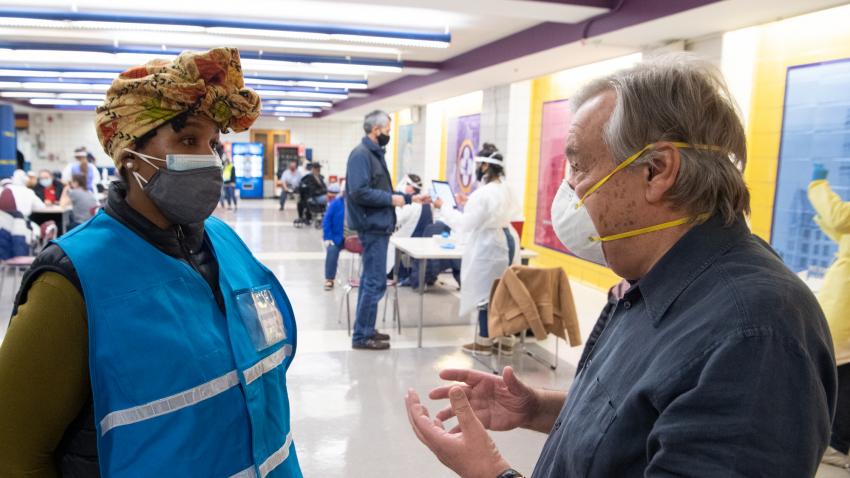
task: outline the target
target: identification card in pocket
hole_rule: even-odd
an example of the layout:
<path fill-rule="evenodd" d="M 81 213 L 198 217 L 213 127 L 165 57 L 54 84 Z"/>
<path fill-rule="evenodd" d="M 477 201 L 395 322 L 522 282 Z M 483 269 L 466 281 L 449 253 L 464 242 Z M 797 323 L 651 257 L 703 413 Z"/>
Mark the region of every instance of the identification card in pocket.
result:
<path fill-rule="evenodd" d="M 270 288 L 266 286 L 244 291 L 236 292 L 236 302 L 241 319 L 246 328 L 257 351 L 265 349 L 287 338 L 282 315 Z"/>

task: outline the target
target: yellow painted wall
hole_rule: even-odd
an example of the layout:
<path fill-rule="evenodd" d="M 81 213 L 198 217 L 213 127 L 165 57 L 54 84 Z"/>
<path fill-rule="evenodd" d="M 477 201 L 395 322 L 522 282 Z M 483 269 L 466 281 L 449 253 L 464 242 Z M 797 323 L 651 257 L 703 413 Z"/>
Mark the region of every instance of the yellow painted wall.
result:
<path fill-rule="evenodd" d="M 850 58 L 850 6 L 844 6 L 761 26 L 754 40 L 758 42 L 748 133 L 748 163 L 745 177 L 752 196 L 752 210 L 751 225 L 753 232 L 766 240 L 770 239 L 781 133 L 786 74 L 788 67 L 840 59 Z"/>
<path fill-rule="evenodd" d="M 539 163 L 543 104 L 552 101 L 567 99 L 584 84 L 592 79 L 629 66 L 640 60 L 641 56 L 637 54 L 597 63 L 576 68 L 538 78 L 532 81 L 531 110 L 528 156 L 528 166 L 525 193 L 526 197 L 525 222 L 523 230 L 522 246 L 540 253 L 539 257 L 534 261 L 534 265 L 546 267 L 562 267 L 572 280 L 578 280 L 605 290 L 620 280 L 610 269 L 543 247 L 535 245 L 535 229 L 537 206 L 537 185 L 539 173 Z"/>

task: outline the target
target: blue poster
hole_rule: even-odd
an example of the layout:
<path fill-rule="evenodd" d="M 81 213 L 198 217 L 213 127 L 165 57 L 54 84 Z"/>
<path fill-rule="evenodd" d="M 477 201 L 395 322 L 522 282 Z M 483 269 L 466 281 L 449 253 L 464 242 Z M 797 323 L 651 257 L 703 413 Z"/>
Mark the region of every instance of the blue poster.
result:
<path fill-rule="evenodd" d="M 807 188 L 811 180 L 813 163 L 822 163 L 829 171 L 829 183 L 833 190 L 845 200 L 850 200 L 850 59 L 833 62 L 791 67 L 787 74 L 779 164 L 773 215 L 772 244 L 789 267 L 795 272 L 807 271 L 810 275 L 821 276 L 832 262 L 837 251 L 837 244 L 824 235 L 813 220 L 815 212 L 808 199 Z"/>

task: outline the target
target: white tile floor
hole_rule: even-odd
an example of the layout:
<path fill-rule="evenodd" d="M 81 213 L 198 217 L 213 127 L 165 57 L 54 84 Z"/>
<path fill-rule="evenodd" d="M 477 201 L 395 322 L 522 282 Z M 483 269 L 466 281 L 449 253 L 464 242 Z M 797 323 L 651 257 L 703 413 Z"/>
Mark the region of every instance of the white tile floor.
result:
<path fill-rule="evenodd" d="M 426 315 L 423 348 L 416 348 L 416 322 L 418 315 L 418 296 L 405 287 L 398 290 L 403 328 L 401 336 L 390 330 L 392 323 L 385 323 L 382 329 L 392 334 L 392 350 L 385 352 L 352 351 L 340 305 L 344 295 L 340 286 L 329 292 L 322 291 L 324 254 L 321 244 L 321 231 L 311 228 L 296 229 L 292 225 L 294 210 L 279 212 L 275 201 L 242 201 L 237 212 L 218 210 L 217 214 L 233 226 L 259 259 L 275 272 L 287 292 L 295 310 L 299 331 L 298 353 L 287 377 L 293 412 L 293 428 L 300 461 L 306 477 L 353 476 L 452 476 L 417 440 L 409 428 L 402 401 L 403 393 L 411 387 L 424 394 L 439 383 L 437 371 L 446 367 L 472 367 L 483 370 L 483 366 L 458 350 L 458 346 L 469 341 L 473 332 L 469 320 L 457 317 L 457 286 L 449 275 L 426 294 Z M 514 359 L 513 363 L 522 377 L 534 385 L 554 389 L 568 389 L 582 348 L 565 346 L 561 343 L 559 369 L 553 372 L 530 359 Z M 545 438 L 542 434 L 522 430 L 495 434 L 495 440 L 504 454 L 515 467 L 530 474 Z M 603 292 L 579 283 L 572 283 L 583 335 L 587 337 L 605 300 Z M 7 319 L 12 309 L 13 289 L 7 280 L 6 290 L 0 291 L 0 318 Z M 823 478 L 850 477 L 850 473 L 834 467 L 822 467 L 817 476 Z M 338 277 L 346 276 L 350 257 L 342 255 Z M 535 347 L 543 354 L 554 349 L 552 339 Z M 6 320 L 0 320 L 0 340 L 5 332 Z M 434 410 L 438 404 L 425 402 Z M 352 308 L 357 298 L 353 293 Z"/>

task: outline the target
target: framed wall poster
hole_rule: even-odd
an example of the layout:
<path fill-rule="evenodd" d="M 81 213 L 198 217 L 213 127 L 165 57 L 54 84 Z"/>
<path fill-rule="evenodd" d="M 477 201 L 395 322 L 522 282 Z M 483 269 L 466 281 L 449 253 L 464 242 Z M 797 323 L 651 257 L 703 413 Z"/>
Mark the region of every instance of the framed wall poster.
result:
<path fill-rule="evenodd" d="M 539 167 L 537 187 L 537 205 L 535 231 L 535 244 L 562 252 L 571 253 L 557 237 L 552 227 L 551 218 L 551 206 L 554 198 L 566 173 L 566 160 L 565 151 L 567 135 L 571 122 L 572 114 L 568 100 L 559 100 L 543 103 L 542 114 Z"/>
<path fill-rule="evenodd" d="M 474 158 L 479 149 L 480 123 L 480 114 L 451 118 L 448 122 L 446 156 L 446 178 L 455 193 L 471 194 L 477 188 L 477 181 L 475 177 L 475 167 Z"/>
<path fill-rule="evenodd" d="M 810 182 L 814 163 L 822 163 L 829 171 L 828 181 L 833 190 L 846 201 L 850 199 L 850 59 L 790 67 L 787 72 L 785 96 L 771 238 L 771 243 L 790 269 L 797 273 L 805 271 L 812 276 L 822 276 L 837 252 L 837 244 L 824 235 L 813 219 L 816 214 L 808 199 L 807 189 Z"/>

